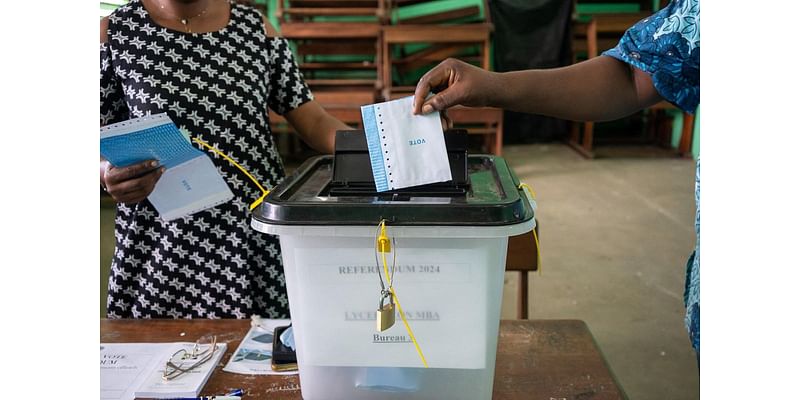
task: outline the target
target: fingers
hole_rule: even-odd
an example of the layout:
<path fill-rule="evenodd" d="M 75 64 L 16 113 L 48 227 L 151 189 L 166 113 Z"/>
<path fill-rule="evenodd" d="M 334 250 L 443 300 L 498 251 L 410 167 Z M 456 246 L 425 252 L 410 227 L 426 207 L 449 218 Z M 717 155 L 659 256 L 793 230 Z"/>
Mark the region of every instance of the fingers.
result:
<path fill-rule="evenodd" d="M 106 190 L 117 202 L 126 203 L 136 203 L 145 199 L 153 190 L 159 178 L 163 175 L 165 168 L 163 167 L 155 170 L 147 169 L 143 174 L 135 174 L 142 171 L 141 165 L 145 165 L 148 169 L 152 165 L 149 161 L 132 166 L 121 168 L 110 167 L 106 172 Z"/>
<path fill-rule="evenodd" d="M 162 173 L 160 169 L 148 173 L 139 177 L 114 184 L 112 187 L 115 192 L 122 194 L 134 191 L 141 189 L 145 189 L 151 192 Z"/>
<path fill-rule="evenodd" d="M 153 170 L 158 166 L 158 162 L 154 160 L 149 160 L 136 164 L 119 168 L 111 166 L 106 170 L 105 177 L 105 181 L 107 186 L 117 183 L 129 180 L 136 177 L 141 176 Z"/>
<path fill-rule="evenodd" d="M 423 105 L 427 96 L 433 89 L 444 86 L 446 87 L 449 81 L 452 71 L 450 66 L 451 62 L 446 60 L 427 72 L 419 81 L 415 89 L 413 104 L 413 114 L 428 113 L 432 111 L 425 112 Z"/>
<path fill-rule="evenodd" d="M 109 193 L 116 201 L 128 204 L 141 202 L 152 192 L 158 180 L 163 173 L 163 169 L 160 169 L 147 174 L 143 177 L 132 180 L 126 181 L 112 188 L 109 188 Z"/>
<path fill-rule="evenodd" d="M 458 104 L 463 96 L 460 95 L 461 91 L 461 88 L 452 86 L 436 94 L 425 101 L 421 108 L 421 114 L 428 114 L 435 111 L 443 111 L 453 106 Z"/>

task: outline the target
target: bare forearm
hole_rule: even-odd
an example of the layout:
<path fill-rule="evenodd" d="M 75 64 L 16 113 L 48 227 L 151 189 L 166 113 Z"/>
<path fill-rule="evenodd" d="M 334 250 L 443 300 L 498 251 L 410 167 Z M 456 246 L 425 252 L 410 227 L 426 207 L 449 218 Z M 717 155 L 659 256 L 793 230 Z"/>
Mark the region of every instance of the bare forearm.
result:
<path fill-rule="evenodd" d="M 348 130 L 353 129 L 327 113 L 320 117 L 315 125 L 314 131 L 320 133 L 315 135 L 310 135 L 315 143 L 314 144 L 308 143 L 316 150 L 325 154 L 333 154 L 335 149 L 335 135 L 337 130 Z"/>
<path fill-rule="evenodd" d="M 326 112 L 317 102 L 312 100 L 289 112 L 285 116 L 287 120 L 297 132 L 304 142 L 317 151 L 327 154 L 331 154 L 334 152 L 335 132 L 338 130 L 347 130 L 352 129 Z"/>
<path fill-rule="evenodd" d="M 493 74 L 494 87 L 490 92 L 489 105 L 514 111 L 538 114 L 579 121 L 598 121 L 618 119 L 658 102 L 660 98 L 652 86 L 649 76 L 645 73 L 630 67 L 626 64 L 610 57 L 601 56 L 568 67 L 540 70 L 532 70 Z"/>

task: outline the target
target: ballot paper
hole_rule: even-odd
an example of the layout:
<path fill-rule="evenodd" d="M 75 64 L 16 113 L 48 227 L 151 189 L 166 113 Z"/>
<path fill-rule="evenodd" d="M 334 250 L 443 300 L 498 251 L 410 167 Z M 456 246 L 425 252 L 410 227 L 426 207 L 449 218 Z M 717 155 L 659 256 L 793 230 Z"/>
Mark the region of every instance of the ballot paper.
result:
<path fill-rule="evenodd" d="M 274 331 L 277 327 L 289 325 L 292 321 L 288 319 L 266 319 L 254 317 L 255 322 L 232 356 L 223 370 L 228 372 L 251 375 L 296 375 L 299 371 L 277 372 L 272 370 L 272 348 L 274 337 Z"/>
<path fill-rule="evenodd" d="M 161 218 L 167 221 L 183 217 L 215 206 L 233 199 L 233 194 L 209 157 L 202 151 L 192 146 L 188 140 L 165 113 L 128 120 L 100 128 L 100 155 L 116 167 L 124 167 L 151 159 L 157 160 L 166 170 L 159 179 L 148 199 L 158 212 Z"/>
<path fill-rule="evenodd" d="M 361 107 L 362 119 L 367 141 L 375 184 L 378 192 L 452 180 L 440 117 L 438 112 L 422 115 L 412 115 L 413 95 L 400 99 Z"/>
<path fill-rule="evenodd" d="M 196 397 L 200 392 L 218 364 L 227 347 L 226 343 L 217 343 L 218 348 L 210 360 L 186 373 L 166 382 L 163 377 L 166 361 L 181 348 L 191 351 L 195 343 L 178 342 L 180 343 L 100 343 L 100 400 L 130 400 L 137 397 L 156 398 Z"/>

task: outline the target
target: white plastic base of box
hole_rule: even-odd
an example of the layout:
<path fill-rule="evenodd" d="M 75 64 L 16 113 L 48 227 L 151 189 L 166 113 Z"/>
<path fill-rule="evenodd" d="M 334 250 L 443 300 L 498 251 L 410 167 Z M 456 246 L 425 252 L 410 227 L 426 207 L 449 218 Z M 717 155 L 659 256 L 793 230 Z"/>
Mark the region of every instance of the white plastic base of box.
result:
<path fill-rule="evenodd" d="M 379 367 L 367 368 L 345 367 L 302 367 L 300 371 L 300 381 L 303 400 L 388 400 L 392 399 L 415 400 L 429 399 L 434 400 L 450 400 L 491 399 L 494 379 L 494 356 L 491 356 L 491 366 L 481 370 L 418 368 L 395 368 Z"/>
<path fill-rule="evenodd" d="M 374 250 L 375 227 L 307 227 L 253 224 L 257 230 L 280 235 L 287 288 L 297 350 L 302 395 L 305 400 L 412 399 L 491 399 L 508 236 L 529 232 L 535 223 L 531 220 L 513 226 L 489 227 L 387 227 L 388 236 L 396 238 L 397 263 L 394 284 L 398 299 L 429 366 L 425 369 L 398 312 L 394 327 L 377 333 L 375 317 L 380 295 L 380 286 Z M 391 253 L 386 261 L 391 269 Z"/>

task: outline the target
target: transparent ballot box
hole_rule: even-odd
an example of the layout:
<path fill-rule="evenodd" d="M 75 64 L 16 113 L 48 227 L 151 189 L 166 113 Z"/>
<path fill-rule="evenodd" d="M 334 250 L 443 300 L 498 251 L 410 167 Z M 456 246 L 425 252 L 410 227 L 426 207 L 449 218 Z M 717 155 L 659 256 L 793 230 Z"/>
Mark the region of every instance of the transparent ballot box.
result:
<path fill-rule="evenodd" d="M 279 236 L 295 339 L 303 399 L 491 399 L 508 237 L 529 232 L 534 228 L 535 202 L 520 188 L 518 180 L 501 157 L 465 154 L 466 135 L 446 133 L 453 182 L 377 194 L 372 184 L 368 156 L 361 150 L 358 132 L 351 132 L 355 144 L 347 142 L 346 132 L 338 132 L 336 155 L 311 158 L 275 189 L 253 213 L 252 228 Z M 381 332 L 377 319 L 390 317 L 394 316 L 394 324 Z M 393 309 L 380 309 L 391 301 Z M 385 249 L 376 243 L 387 239 Z"/>

